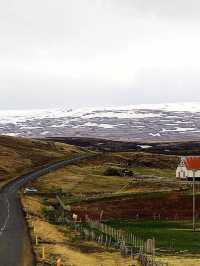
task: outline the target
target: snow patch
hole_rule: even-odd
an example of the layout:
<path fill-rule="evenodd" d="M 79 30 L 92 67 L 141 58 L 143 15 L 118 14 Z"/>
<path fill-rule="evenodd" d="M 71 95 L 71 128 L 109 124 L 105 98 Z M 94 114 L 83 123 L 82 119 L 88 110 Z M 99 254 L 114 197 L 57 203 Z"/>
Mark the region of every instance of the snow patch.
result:
<path fill-rule="evenodd" d="M 137 146 L 143 149 L 148 149 L 153 147 L 149 145 L 148 145 L 139 145 Z"/>
<path fill-rule="evenodd" d="M 50 132 L 49 131 L 45 131 L 40 134 L 42 135 L 46 135 Z"/>
<path fill-rule="evenodd" d="M 159 133 L 149 133 L 150 136 L 157 137 L 161 137 L 161 134 Z"/>
<path fill-rule="evenodd" d="M 10 132 L 8 133 L 4 133 L 3 135 L 14 137 L 18 136 L 20 134 L 18 133 Z"/>

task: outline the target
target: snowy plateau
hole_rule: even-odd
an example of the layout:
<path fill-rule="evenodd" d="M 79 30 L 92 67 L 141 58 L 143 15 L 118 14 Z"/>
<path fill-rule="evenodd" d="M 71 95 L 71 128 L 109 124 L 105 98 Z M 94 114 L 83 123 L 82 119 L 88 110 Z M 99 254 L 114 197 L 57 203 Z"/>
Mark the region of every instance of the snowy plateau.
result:
<path fill-rule="evenodd" d="M 26 110 L 0 110 L 0 134 L 16 136 L 43 138 L 48 137 L 86 137 L 128 141 L 165 141 L 188 140 L 200 140 L 200 103 L 170 103 L 168 104 L 150 104 L 115 107 L 103 107 L 95 108 L 71 109 L 65 108 Z"/>

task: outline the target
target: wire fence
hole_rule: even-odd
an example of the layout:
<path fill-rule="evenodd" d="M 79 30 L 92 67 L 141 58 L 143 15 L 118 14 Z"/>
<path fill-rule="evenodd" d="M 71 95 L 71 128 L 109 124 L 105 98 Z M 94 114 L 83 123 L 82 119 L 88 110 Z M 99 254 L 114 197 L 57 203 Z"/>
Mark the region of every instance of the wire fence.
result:
<path fill-rule="evenodd" d="M 169 266 L 169 264 L 163 262 L 157 261 L 155 251 L 155 238 L 149 239 L 144 239 L 133 233 L 128 231 L 115 228 L 100 221 L 90 219 L 87 214 L 84 222 L 78 220 L 78 216 L 68 211 L 66 211 L 66 207 L 60 198 L 59 200 L 60 205 L 63 210 L 62 215 L 60 222 L 70 225 L 74 229 L 80 233 L 81 238 L 88 240 L 95 241 L 100 244 L 108 248 L 111 247 L 119 250 L 122 256 L 130 256 L 133 260 L 137 258 L 142 266 Z"/>

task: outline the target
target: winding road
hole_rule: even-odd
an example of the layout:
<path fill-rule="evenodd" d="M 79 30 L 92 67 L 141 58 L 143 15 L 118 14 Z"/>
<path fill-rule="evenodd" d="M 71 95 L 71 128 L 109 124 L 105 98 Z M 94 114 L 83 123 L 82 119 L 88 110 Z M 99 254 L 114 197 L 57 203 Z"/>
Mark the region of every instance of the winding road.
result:
<path fill-rule="evenodd" d="M 91 158 L 97 155 L 83 155 L 72 159 L 64 160 L 48 165 L 46 165 L 35 171 L 24 175 L 8 183 L 0 192 L 0 266 L 31 266 L 35 265 L 34 259 L 33 255 L 27 227 L 23 212 L 21 206 L 18 194 L 18 190 L 22 187 L 28 182 L 38 178 L 48 173 L 56 170 L 60 168 L 68 165 L 73 164 L 82 160 Z"/>

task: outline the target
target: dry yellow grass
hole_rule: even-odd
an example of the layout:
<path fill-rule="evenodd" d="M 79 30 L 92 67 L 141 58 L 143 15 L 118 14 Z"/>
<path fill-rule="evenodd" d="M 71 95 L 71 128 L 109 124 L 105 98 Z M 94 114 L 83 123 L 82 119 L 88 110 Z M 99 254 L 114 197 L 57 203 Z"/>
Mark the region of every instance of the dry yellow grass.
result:
<path fill-rule="evenodd" d="M 48 242 L 57 243 L 66 241 L 66 238 L 62 232 L 58 230 L 58 229 L 56 226 L 49 223 L 45 221 L 38 218 L 36 218 L 32 220 L 32 221 L 35 227 L 35 234 L 37 234 L 39 238 L 41 238 L 43 241 Z"/>
<path fill-rule="evenodd" d="M 26 209 L 34 216 L 41 216 L 42 210 L 44 207 L 44 206 L 41 201 L 41 199 L 37 197 L 21 196 L 21 200 L 23 207 L 24 205 Z"/>
<path fill-rule="evenodd" d="M 48 251 L 52 254 L 59 255 L 57 254 L 62 254 L 62 260 L 64 264 L 64 265 L 85 266 L 127 266 L 138 265 L 134 261 L 129 258 L 122 258 L 120 254 L 117 252 L 109 252 L 105 251 L 101 253 L 86 254 L 79 252 L 81 251 L 75 250 L 70 248 L 65 245 L 57 245 L 54 247 L 47 247 Z"/>
<path fill-rule="evenodd" d="M 54 192 L 58 190 L 62 189 L 63 192 L 70 192 L 74 194 L 102 193 L 114 192 L 137 193 L 149 192 L 160 191 L 170 191 L 175 189 L 174 185 L 163 182 L 158 180 L 152 185 L 152 181 L 145 180 L 145 182 L 139 182 L 133 183 L 132 177 L 108 176 L 104 176 L 104 171 L 111 165 L 110 162 L 103 162 L 100 160 L 92 160 L 88 161 L 82 162 L 77 165 L 73 165 L 63 168 L 44 176 L 40 179 L 36 180 L 33 184 L 40 192 Z"/>
<path fill-rule="evenodd" d="M 64 158 L 68 158 L 74 155 L 81 153 L 79 149 L 73 146 L 64 144 L 45 141 L 42 141 L 30 139 L 20 138 L 4 136 L 0 136 L 0 184 L 12 178 L 34 169 L 42 165 L 59 160 Z"/>
<path fill-rule="evenodd" d="M 192 255 L 184 256 L 186 255 L 178 256 L 170 256 L 162 257 L 161 260 L 162 262 L 166 262 L 170 265 L 168 266 L 196 266 L 200 265 L 200 256 L 195 256 L 194 254 Z"/>
<path fill-rule="evenodd" d="M 85 244 L 84 252 L 77 243 L 77 245 L 71 242 L 71 234 L 74 235 L 75 233 L 70 231 L 68 227 L 68 234 L 65 226 L 58 226 L 50 224 L 41 218 L 41 211 L 44 206 L 41 199 L 33 197 L 28 196 L 24 196 L 22 200 L 23 205 L 29 214 L 33 214 L 30 216 L 28 222 L 31 227 L 34 223 L 35 230 L 34 234 L 32 230 L 32 237 L 34 241 L 36 234 L 40 241 L 39 245 L 34 245 L 34 249 L 41 255 L 43 246 L 45 249 L 45 253 L 46 259 L 50 261 L 52 257 L 53 258 L 62 258 L 62 262 L 64 266 L 70 266 L 68 265 L 79 266 L 126 266 L 139 265 L 129 258 L 125 258 L 121 257 L 120 253 L 113 250 L 109 250 L 105 249 L 105 247 L 97 245 L 95 242 L 91 242 L 81 241 L 82 248 Z"/>
<path fill-rule="evenodd" d="M 39 191 L 44 192 L 48 192 L 53 191 L 57 189 L 61 189 L 65 192 L 70 192 L 75 194 L 93 193 L 114 192 L 119 190 L 128 183 L 131 178 L 118 177 L 114 176 L 104 176 L 102 170 L 95 166 L 94 167 L 90 166 L 85 166 L 73 165 L 75 166 L 70 166 L 63 168 L 44 176 L 40 179 L 36 180 L 33 184 Z"/>

